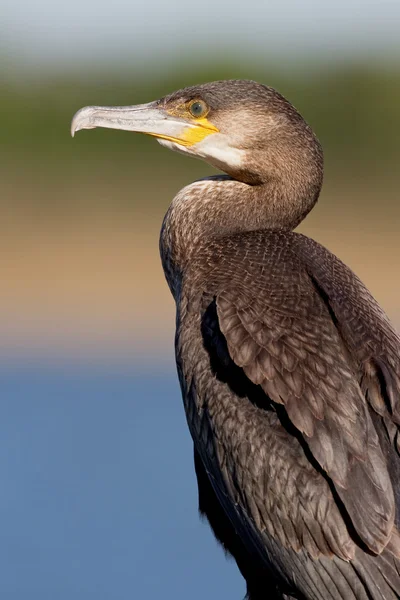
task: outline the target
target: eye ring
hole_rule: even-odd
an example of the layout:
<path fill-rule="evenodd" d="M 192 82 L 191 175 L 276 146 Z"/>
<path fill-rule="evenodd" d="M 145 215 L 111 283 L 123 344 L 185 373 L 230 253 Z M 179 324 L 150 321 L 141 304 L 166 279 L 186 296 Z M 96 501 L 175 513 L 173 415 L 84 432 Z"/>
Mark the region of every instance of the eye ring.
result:
<path fill-rule="evenodd" d="M 191 115 L 192 116 L 196 118 L 201 118 L 205 116 L 209 111 L 209 109 L 206 103 L 202 100 L 195 100 L 190 103 L 188 109 Z"/>

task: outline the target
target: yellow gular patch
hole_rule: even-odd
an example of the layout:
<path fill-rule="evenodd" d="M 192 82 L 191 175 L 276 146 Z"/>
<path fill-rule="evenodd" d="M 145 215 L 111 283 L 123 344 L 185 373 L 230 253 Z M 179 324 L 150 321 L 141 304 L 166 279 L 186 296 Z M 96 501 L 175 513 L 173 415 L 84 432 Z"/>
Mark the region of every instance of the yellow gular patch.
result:
<path fill-rule="evenodd" d="M 213 133 L 219 132 L 218 128 L 217 128 L 205 118 L 192 120 L 192 126 L 183 127 L 182 131 L 179 137 L 170 136 L 165 134 L 153 133 L 146 133 L 148 135 L 163 139 L 185 146 L 191 146 L 203 140 L 204 138 Z"/>
<path fill-rule="evenodd" d="M 149 135 L 155 137 L 159 139 L 163 139 L 182 145 L 187 146 L 191 145 L 190 143 L 185 141 L 180 138 L 178 138 L 166 135 L 154 133 L 146 133 L 146 135 Z"/>
<path fill-rule="evenodd" d="M 213 124 L 209 122 L 207 118 L 202 118 L 192 122 L 194 126 L 188 127 L 183 130 L 180 138 L 180 143 L 186 146 L 191 146 L 201 141 L 211 134 L 219 132 L 218 128 L 216 128 Z"/>

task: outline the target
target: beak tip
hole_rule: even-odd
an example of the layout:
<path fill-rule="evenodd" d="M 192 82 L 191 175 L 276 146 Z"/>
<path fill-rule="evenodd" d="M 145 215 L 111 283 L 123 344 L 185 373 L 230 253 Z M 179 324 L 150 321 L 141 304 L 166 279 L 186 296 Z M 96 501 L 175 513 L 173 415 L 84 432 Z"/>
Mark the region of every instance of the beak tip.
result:
<path fill-rule="evenodd" d="M 70 134 L 71 132 L 71 137 L 73 138 L 75 137 L 75 133 L 81 129 L 81 128 L 79 125 L 78 118 L 77 120 L 78 113 L 76 113 L 73 118 L 71 123 Z"/>
<path fill-rule="evenodd" d="M 73 117 L 71 124 L 70 132 L 72 137 L 74 137 L 76 132 L 80 131 L 82 129 L 89 129 L 94 127 L 91 124 L 91 117 L 96 107 L 84 107 L 77 111 Z"/>

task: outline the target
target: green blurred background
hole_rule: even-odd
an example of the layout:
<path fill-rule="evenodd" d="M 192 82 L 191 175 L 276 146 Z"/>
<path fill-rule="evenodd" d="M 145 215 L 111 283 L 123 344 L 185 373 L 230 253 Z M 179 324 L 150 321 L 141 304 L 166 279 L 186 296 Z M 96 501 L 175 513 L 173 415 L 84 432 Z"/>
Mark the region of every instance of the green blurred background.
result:
<path fill-rule="evenodd" d="M 87 104 L 131 104 L 154 99 L 184 85 L 220 78 L 252 78 L 276 87 L 295 104 L 316 131 L 325 149 L 326 176 L 319 204 L 300 229 L 328 246 L 358 273 L 394 320 L 399 323 L 399 301 L 400 205 L 399 201 L 400 63 L 394 60 L 317 62 L 303 58 L 300 64 L 287 58 L 273 61 L 255 54 L 235 66 L 228 52 L 204 53 L 204 59 L 172 60 L 163 71 L 150 63 L 147 70 L 136 68 L 135 61 L 123 67 L 117 63 L 103 70 L 101 64 L 56 69 L 54 65 L 31 73 L 21 64 L 3 68 L 0 85 L 1 137 L 1 210 L 0 235 L 3 284 L 0 309 L 1 351 L 7 359 L 103 361 L 142 364 L 150 360 L 170 360 L 174 310 L 158 261 L 158 233 L 163 215 L 174 194 L 189 181 L 213 172 L 209 165 L 168 152 L 152 139 L 124 132 L 95 130 L 69 137 L 69 124 L 74 111 Z"/>
<path fill-rule="evenodd" d="M 199 523 L 190 438 L 186 428 L 175 373 L 173 350 L 174 308 L 158 258 L 158 236 L 163 215 L 176 192 L 192 180 L 213 173 L 207 164 L 168 151 L 148 137 L 112 130 L 82 131 L 72 140 L 69 131 L 72 115 L 84 105 L 133 104 L 152 100 L 183 86 L 216 79 L 249 78 L 274 86 L 294 103 L 319 136 L 325 151 L 325 180 L 321 200 L 299 229 L 329 247 L 361 277 L 398 327 L 400 323 L 400 204 L 399 200 L 400 120 L 400 4 L 391 0 L 341 0 L 326 2 L 308 0 L 187 3 L 183 0 L 143 2 L 132 0 L 70 0 L 62 3 L 49 0 L 4 0 L 0 17 L 0 376 L 1 385 L 0 454 L 0 597 L 10 600 L 69 600 L 241 598 L 245 588 L 234 564 L 227 562 L 208 529 Z"/>

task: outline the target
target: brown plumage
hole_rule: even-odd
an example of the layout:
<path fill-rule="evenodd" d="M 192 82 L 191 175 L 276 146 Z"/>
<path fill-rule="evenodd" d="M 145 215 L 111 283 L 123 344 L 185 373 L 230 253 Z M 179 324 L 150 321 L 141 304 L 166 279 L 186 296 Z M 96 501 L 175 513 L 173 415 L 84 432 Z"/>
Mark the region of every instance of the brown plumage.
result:
<path fill-rule="evenodd" d="M 343 263 L 316 242 L 292 231 L 315 204 L 322 184 L 322 150 L 310 128 L 289 102 L 270 88 L 249 81 L 226 81 L 187 88 L 139 109 L 151 113 L 146 132 L 161 137 L 164 145 L 208 160 L 229 174 L 195 182 L 182 190 L 173 201 L 163 222 L 160 245 L 164 270 L 177 305 L 176 358 L 188 424 L 194 443 L 200 509 L 207 517 L 219 541 L 234 557 L 246 581 L 250 600 L 293 598 L 312 600 L 393 600 L 400 597 L 400 558 L 399 520 L 400 468 L 398 428 L 400 421 L 400 341 L 385 315 L 360 281 Z M 145 131 L 132 108 L 104 109 L 97 107 L 78 113 L 72 129 L 106 126 Z M 169 130 L 154 124 L 155 113 L 174 123 Z M 193 102 L 201 103 L 202 115 L 190 114 Z M 195 128 L 201 141 L 186 143 Z M 200 130 L 213 125 L 211 134 Z M 184 131 L 177 134 L 179 121 Z"/>

